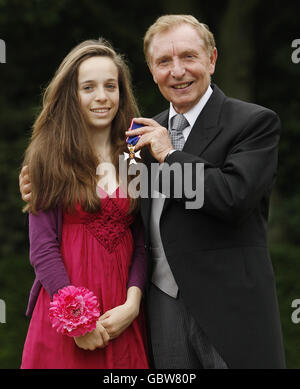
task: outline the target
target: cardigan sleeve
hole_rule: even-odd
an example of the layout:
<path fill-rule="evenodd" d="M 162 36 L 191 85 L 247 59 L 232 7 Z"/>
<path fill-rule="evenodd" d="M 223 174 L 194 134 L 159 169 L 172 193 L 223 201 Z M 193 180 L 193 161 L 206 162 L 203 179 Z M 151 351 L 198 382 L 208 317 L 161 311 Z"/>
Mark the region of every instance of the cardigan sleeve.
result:
<path fill-rule="evenodd" d="M 29 229 L 30 251 L 30 261 L 35 271 L 36 277 L 44 287 L 51 297 L 60 289 L 71 284 L 61 256 L 60 248 L 62 215 L 62 211 L 60 207 L 58 207 L 48 211 L 39 211 L 36 215 L 30 214 L 29 217 Z"/>
<path fill-rule="evenodd" d="M 144 229 L 142 221 L 139 215 L 135 220 L 131 227 L 134 243 L 134 247 L 131 266 L 130 268 L 128 281 L 127 288 L 130 288 L 131 286 L 135 286 L 139 287 L 142 292 L 143 292 L 145 288 L 147 268 L 147 262 L 145 246 L 144 237 Z"/>

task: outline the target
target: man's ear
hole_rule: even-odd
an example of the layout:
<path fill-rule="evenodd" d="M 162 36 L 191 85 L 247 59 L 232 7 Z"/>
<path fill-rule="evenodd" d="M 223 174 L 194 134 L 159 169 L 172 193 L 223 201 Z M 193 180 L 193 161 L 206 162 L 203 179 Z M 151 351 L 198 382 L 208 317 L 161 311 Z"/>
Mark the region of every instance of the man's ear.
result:
<path fill-rule="evenodd" d="M 218 55 L 218 53 L 216 47 L 213 50 L 212 54 L 210 56 L 210 75 L 213 75 L 215 71 L 215 67 Z"/>
<path fill-rule="evenodd" d="M 153 73 L 153 68 L 152 68 L 150 63 L 148 63 L 148 67 L 150 71 L 152 76 L 155 83 L 157 84 L 157 80 L 156 79 L 154 71 Z"/>

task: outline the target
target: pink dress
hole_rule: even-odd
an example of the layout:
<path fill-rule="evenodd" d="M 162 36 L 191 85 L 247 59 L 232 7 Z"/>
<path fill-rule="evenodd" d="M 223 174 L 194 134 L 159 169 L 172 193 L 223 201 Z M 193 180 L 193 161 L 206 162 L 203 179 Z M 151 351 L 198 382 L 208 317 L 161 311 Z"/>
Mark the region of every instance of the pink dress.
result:
<path fill-rule="evenodd" d="M 63 213 L 63 223 L 61 252 L 64 263 L 72 285 L 86 287 L 95 293 L 99 299 L 101 314 L 125 302 L 127 293 L 127 283 L 133 248 L 133 241 L 130 226 L 133 220 L 132 216 L 128 214 L 128 199 L 119 197 L 119 188 L 115 193 L 116 197 L 110 196 L 101 199 L 101 211 L 94 214 L 84 212 L 79 204 L 72 214 Z M 32 315 L 24 348 L 21 368 L 26 369 L 137 369 L 148 368 L 145 334 L 145 327 L 143 311 L 123 333 L 115 339 L 111 340 L 105 348 L 92 351 L 80 349 L 75 343 L 73 338 L 65 335 L 58 334 L 51 326 L 48 316 L 50 297 L 43 287 L 42 287 Z"/>

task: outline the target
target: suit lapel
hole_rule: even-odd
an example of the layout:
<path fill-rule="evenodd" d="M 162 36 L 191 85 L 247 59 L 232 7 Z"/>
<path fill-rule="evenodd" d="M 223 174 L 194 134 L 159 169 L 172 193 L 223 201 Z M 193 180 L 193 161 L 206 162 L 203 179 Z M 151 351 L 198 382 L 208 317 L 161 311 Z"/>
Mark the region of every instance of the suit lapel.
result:
<path fill-rule="evenodd" d="M 154 117 L 153 119 L 159 123 L 159 124 L 168 129 L 169 110 L 170 109 L 166 110 L 160 114 Z"/>
<path fill-rule="evenodd" d="M 218 126 L 219 117 L 221 109 L 225 96 L 221 90 L 215 85 L 212 85 L 213 89 L 213 93 L 201 112 L 198 117 L 184 146 L 183 151 L 193 155 L 200 156 L 208 146 L 219 133 L 222 129 L 222 127 Z"/>

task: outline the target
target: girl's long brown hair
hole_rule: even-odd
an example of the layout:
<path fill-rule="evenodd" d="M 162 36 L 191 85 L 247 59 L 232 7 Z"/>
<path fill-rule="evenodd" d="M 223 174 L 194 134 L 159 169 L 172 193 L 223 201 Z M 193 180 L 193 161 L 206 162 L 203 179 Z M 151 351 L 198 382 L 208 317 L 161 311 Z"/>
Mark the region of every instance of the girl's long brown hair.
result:
<path fill-rule="evenodd" d="M 122 56 L 116 53 L 108 42 L 101 38 L 97 40 L 88 40 L 75 47 L 64 59 L 45 91 L 43 98 L 43 107 L 33 126 L 31 141 L 26 151 L 23 165 L 29 165 L 31 185 L 31 202 L 23 209 L 35 213 L 40 209 L 44 211 L 60 205 L 71 212 L 78 201 L 86 212 L 97 212 L 101 207 L 99 198 L 96 192 L 97 178 L 96 171 L 99 161 L 89 139 L 89 133 L 86 122 L 81 111 L 78 95 L 78 68 L 83 61 L 94 56 L 103 56 L 111 58 L 118 69 L 120 98 L 118 111 L 111 125 L 111 145 L 112 161 L 118 173 L 119 155 L 126 151 L 125 132 L 129 127 L 132 118 L 139 116 L 139 111 L 132 91 L 130 73 Z M 138 200 L 130 198 L 130 211 L 137 209 Z"/>

